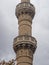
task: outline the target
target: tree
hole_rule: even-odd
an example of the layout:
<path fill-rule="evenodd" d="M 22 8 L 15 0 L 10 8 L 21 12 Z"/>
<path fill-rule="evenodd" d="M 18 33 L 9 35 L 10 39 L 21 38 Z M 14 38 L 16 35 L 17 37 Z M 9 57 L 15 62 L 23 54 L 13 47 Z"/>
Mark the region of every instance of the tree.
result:
<path fill-rule="evenodd" d="M 0 65 L 15 65 L 15 60 L 13 59 L 7 62 L 4 60 L 0 62 Z"/>

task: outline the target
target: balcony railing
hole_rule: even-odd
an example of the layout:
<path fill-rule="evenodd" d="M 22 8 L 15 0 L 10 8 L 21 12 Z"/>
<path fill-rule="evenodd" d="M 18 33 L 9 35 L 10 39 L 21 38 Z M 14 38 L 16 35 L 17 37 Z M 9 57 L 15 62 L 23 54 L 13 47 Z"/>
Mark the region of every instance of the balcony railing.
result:
<path fill-rule="evenodd" d="M 19 36 L 14 39 L 14 45 L 17 45 L 21 43 L 27 43 L 37 45 L 37 42 L 35 38 L 30 36 L 24 35 L 20 36 Z"/>
<path fill-rule="evenodd" d="M 16 8 L 18 10 L 22 8 L 29 8 L 33 10 L 35 10 L 34 6 L 30 3 L 21 3 L 17 5 Z"/>

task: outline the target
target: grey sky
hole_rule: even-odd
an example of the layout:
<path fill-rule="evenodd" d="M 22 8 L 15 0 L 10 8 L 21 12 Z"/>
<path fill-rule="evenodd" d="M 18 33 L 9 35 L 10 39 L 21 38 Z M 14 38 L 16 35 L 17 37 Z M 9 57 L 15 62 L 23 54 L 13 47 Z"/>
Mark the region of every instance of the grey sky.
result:
<path fill-rule="evenodd" d="M 34 5 L 36 9 L 36 14 L 33 20 L 32 29 L 32 36 L 36 37 L 38 44 L 37 45 L 37 49 L 34 55 L 34 65 L 49 65 L 49 0 L 31 0 L 31 3 L 34 4 Z M 13 43 L 14 36 L 15 38 L 18 34 L 18 21 L 16 17 L 15 16 L 15 9 L 16 5 L 21 1 L 19 0 L 0 0 L 0 60 L 5 59 L 5 60 L 9 60 L 13 58 L 15 58 L 15 54 L 12 47 Z"/>

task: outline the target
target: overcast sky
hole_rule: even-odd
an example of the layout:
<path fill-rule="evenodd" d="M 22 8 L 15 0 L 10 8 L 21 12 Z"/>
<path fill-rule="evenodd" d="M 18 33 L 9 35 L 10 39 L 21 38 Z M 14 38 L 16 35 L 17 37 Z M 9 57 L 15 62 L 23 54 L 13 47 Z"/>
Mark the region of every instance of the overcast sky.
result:
<path fill-rule="evenodd" d="M 36 12 L 35 16 L 33 20 L 32 29 L 32 36 L 34 36 L 37 40 L 37 49 L 34 55 L 34 65 L 49 65 L 49 0 L 31 0 L 31 3 L 34 4 L 35 8 L 36 8 Z M 0 60 L 3 60 L 4 59 L 8 61 L 9 60 L 13 58 L 15 58 L 15 54 L 13 50 L 13 45 L 12 47 L 13 43 L 13 39 L 17 36 L 18 36 L 18 21 L 15 15 L 15 9 L 16 5 L 21 1 L 19 0 L 0 0 Z"/>

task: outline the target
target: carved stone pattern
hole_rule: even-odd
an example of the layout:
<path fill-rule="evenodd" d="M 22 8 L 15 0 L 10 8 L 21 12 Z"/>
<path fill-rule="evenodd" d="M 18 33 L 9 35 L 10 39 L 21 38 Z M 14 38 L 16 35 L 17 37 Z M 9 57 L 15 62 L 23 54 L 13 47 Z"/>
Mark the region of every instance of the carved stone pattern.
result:
<path fill-rule="evenodd" d="M 21 49 L 23 48 L 26 49 L 31 49 L 33 53 L 35 52 L 36 48 L 35 46 L 34 48 L 34 46 L 30 44 L 24 44 L 26 43 L 22 44 L 19 44 L 14 47 L 14 51 L 16 52 Z"/>
<path fill-rule="evenodd" d="M 15 15 L 16 13 L 17 18 L 19 18 L 19 16 L 23 14 L 27 14 L 31 16 L 33 18 L 35 14 L 35 9 L 33 5 L 27 2 L 22 2 L 24 3 L 21 3 L 16 6 L 16 10 Z"/>
<path fill-rule="evenodd" d="M 19 45 L 17 45 L 22 43 L 22 44 L 25 43 L 25 44 L 28 43 L 28 44 L 31 44 L 34 45 L 36 48 L 37 42 L 36 39 L 33 37 L 32 36 L 28 36 L 28 35 L 22 35 L 15 38 L 13 43 L 14 43 L 13 46 Z M 25 42 L 26 42 L 26 43 Z"/>

